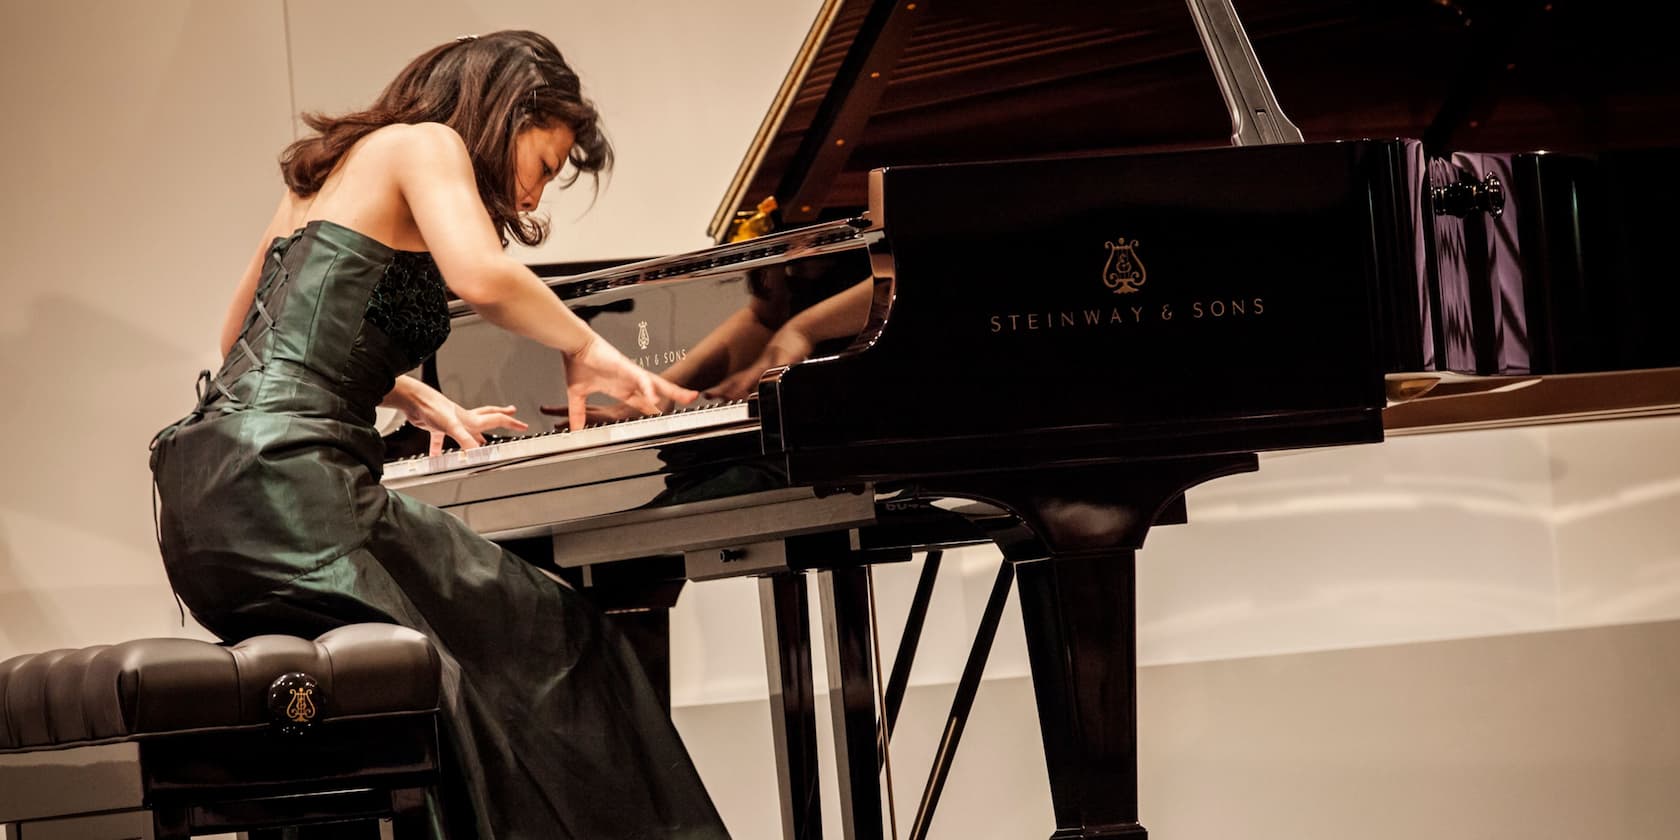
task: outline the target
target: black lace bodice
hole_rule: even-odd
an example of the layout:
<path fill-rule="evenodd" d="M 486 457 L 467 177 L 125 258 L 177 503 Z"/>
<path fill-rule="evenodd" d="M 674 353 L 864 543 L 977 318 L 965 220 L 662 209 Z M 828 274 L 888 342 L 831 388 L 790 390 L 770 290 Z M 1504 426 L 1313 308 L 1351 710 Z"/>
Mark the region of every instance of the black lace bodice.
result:
<path fill-rule="evenodd" d="M 443 343 L 450 331 L 446 288 L 438 268 L 428 252 L 399 251 L 395 253 L 373 291 L 364 316 L 367 321 L 381 329 L 416 363 L 432 355 Z"/>

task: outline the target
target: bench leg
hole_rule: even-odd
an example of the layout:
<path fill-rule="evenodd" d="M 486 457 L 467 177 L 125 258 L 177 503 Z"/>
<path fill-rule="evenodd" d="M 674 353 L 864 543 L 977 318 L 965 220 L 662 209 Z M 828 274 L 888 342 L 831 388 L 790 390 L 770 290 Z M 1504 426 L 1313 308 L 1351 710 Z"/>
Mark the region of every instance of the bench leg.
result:
<path fill-rule="evenodd" d="M 152 811 L 153 829 L 153 840 L 188 840 L 190 836 L 190 822 L 188 809 L 176 807 L 158 808 Z"/>
<path fill-rule="evenodd" d="M 392 792 L 393 815 L 392 820 L 392 840 L 425 840 L 430 837 L 430 817 L 427 805 L 427 788 L 412 788 Z"/>

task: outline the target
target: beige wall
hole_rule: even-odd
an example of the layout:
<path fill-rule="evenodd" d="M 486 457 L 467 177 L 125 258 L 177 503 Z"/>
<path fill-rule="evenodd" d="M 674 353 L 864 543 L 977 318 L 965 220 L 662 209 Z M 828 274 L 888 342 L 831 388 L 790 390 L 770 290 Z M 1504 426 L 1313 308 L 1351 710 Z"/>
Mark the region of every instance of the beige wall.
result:
<path fill-rule="evenodd" d="M 1296 839 L 1388 836 L 1370 826 L 1433 826 L 1438 837 L 1577 836 L 1590 824 L 1623 838 L 1680 836 L 1680 818 L 1656 791 L 1675 782 L 1680 739 L 1669 716 L 1680 660 L 1671 656 L 1680 595 L 1680 421 L 1644 421 L 1394 440 L 1382 446 L 1268 457 L 1260 470 L 1191 493 L 1191 524 L 1157 531 L 1142 557 L 1139 591 L 1146 822 L 1162 837 L 1261 836 L 1284 824 Z M 295 109 L 341 109 L 366 101 L 406 58 L 445 37 L 518 25 L 548 32 L 575 63 L 603 110 L 620 152 L 620 170 L 588 214 L 586 193 L 550 198 L 557 233 L 533 261 L 652 254 L 694 249 L 817 4 L 815 0 L 584 3 L 517 0 L 331 3 L 326 0 L 94 2 L 0 3 L 0 208 L 0 394 L 0 428 L 9 444 L 0 487 L 0 655 L 199 630 L 182 626 L 158 565 L 149 516 L 145 445 L 152 432 L 190 407 L 193 373 L 214 363 L 213 339 L 229 291 L 278 195 L 273 156 L 293 135 Z M 760 638 L 752 583 L 729 581 L 691 587 L 673 618 L 675 714 L 730 825 L 742 839 L 774 836 Z M 1009 611 L 935 837 L 1047 834 L 1049 818 L 1017 612 Z M 902 824 L 995 567 L 995 553 L 970 549 L 954 556 L 936 598 L 896 759 Z M 885 648 L 895 641 L 917 567 L 911 563 L 878 571 Z M 1393 689 L 1401 677 L 1420 692 L 1410 704 Z M 1551 834 L 1535 814 L 1568 815 Z M 1422 821 L 1435 811 L 1476 818 Z"/>
<path fill-rule="evenodd" d="M 229 294 L 275 203 L 273 154 L 290 137 L 286 52 L 280 3 L 171 2 L 138 3 L 0 3 L 0 113 L 6 114 L 0 168 L 5 213 L 0 228 L 0 287 L 7 305 L 0 309 L 0 432 L 8 443 L 0 492 L 0 654 L 181 632 L 176 604 L 164 583 L 152 533 L 145 445 L 154 431 L 191 408 L 194 373 L 214 363 L 214 337 Z"/>
<path fill-rule="evenodd" d="M 531 261 L 653 256 L 710 245 L 705 229 L 816 11 L 818 0 L 739 0 L 735 2 L 497 0 L 493 2 L 426 0 L 343 3 L 336 0 L 289 0 L 293 69 L 299 109 L 341 110 L 368 101 L 410 57 L 445 38 L 506 28 L 529 28 L 548 34 L 578 71 L 586 94 L 596 100 L 619 158 L 609 186 L 592 205 L 589 189 L 550 194 L 544 205 L 554 221 L 555 235 L 536 252 L 519 250 Z"/>

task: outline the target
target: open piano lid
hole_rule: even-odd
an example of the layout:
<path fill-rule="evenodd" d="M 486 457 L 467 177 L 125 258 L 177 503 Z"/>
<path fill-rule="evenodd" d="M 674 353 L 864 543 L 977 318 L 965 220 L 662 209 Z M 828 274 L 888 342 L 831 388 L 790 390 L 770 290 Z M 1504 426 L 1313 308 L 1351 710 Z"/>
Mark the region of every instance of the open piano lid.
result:
<path fill-rule="evenodd" d="M 775 199 L 783 228 L 858 215 L 867 205 L 868 171 L 885 166 L 1229 146 L 1233 126 L 1185 0 L 1043 0 L 826 0 L 708 229 L 720 242 L 767 197 Z M 1483 153 L 1648 151 L 1621 157 L 1615 190 L 1638 194 L 1639 172 L 1651 171 L 1650 192 L 1617 209 L 1639 227 L 1610 231 L 1612 238 L 1645 237 L 1676 213 L 1660 195 L 1680 176 L 1673 156 L 1656 150 L 1680 145 L 1680 65 L 1668 59 L 1667 29 L 1584 0 L 1236 0 L 1235 7 L 1278 102 L 1307 141 L 1392 137 L 1420 138 L 1428 155 L 1447 161 L 1460 149 Z M 1394 433 L 1680 412 L 1680 367 L 1673 341 L 1657 338 L 1658 351 L 1603 364 L 1542 365 L 1529 371 L 1497 359 L 1456 365 L 1436 360 L 1415 376 L 1406 365 L 1390 374 L 1391 407 L 1384 422 Z M 1576 355 L 1636 341 L 1651 344 L 1652 324 L 1676 297 L 1645 279 L 1605 296 L 1578 275 L 1557 288 L 1527 289 L 1530 322 L 1498 325 L 1504 333 L 1559 332 L 1554 351 L 1579 338 Z M 1594 324 L 1551 319 L 1597 295 L 1625 311 Z M 1653 241 L 1612 257 L 1624 276 L 1665 260 Z"/>
<path fill-rule="evenodd" d="M 774 196 L 784 226 L 855 214 L 866 205 L 866 172 L 884 166 L 1229 145 L 1230 121 L 1184 0 L 1041 0 L 826 0 L 708 229 L 716 242 L 729 237 L 732 220 Z M 1309 141 L 1374 137 L 1421 137 L 1432 151 L 1591 150 L 1680 145 L 1680 69 L 1666 58 L 1665 29 L 1584 0 L 1239 0 L 1234 4 L 1285 112 Z"/>

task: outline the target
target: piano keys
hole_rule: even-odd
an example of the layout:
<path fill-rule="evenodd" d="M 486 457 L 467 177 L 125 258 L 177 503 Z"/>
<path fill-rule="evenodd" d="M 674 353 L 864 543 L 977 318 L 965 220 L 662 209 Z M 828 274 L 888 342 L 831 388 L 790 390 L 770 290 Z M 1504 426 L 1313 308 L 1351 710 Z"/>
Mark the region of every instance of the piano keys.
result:
<path fill-rule="evenodd" d="M 384 468 L 384 483 L 391 488 L 408 490 L 420 486 L 426 478 L 478 466 L 493 465 L 502 466 L 519 462 L 529 462 L 549 456 L 604 448 L 613 445 L 676 437 L 682 433 L 751 424 L 753 419 L 745 401 L 729 401 L 690 408 L 679 408 L 661 415 L 618 420 L 614 422 L 593 425 L 575 432 L 559 429 L 523 436 L 490 440 L 485 446 L 467 450 L 458 449 L 436 455 L 420 455 L 387 464 Z"/>

